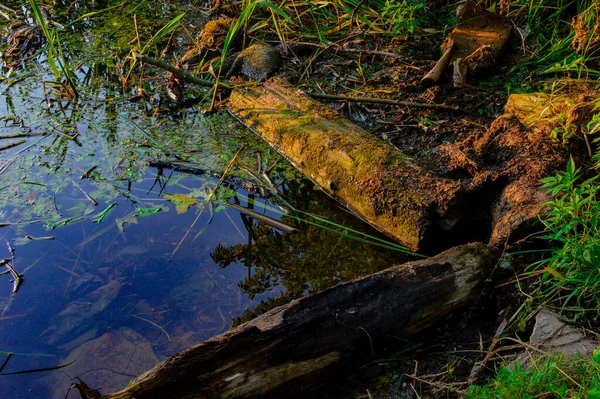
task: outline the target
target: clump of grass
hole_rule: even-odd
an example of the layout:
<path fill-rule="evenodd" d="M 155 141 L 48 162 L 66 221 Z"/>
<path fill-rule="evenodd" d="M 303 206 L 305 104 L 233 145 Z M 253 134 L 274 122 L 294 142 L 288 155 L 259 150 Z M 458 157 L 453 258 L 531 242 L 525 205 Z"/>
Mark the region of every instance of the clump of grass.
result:
<path fill-rule="evenodd" d="M 542 179 L 543 185 L 552 196 L 552 200 L 546 204 L 552 207 L 544 221 L 545 233 L 541 238 L 548 241 L 554 248 L 550 253 L 551 255 L 532 264 L 529 268 L 532 273 L 541 273 L 538 291 L 535 296 L 543 303 L 554 306 L 563 311 L 572 311 L 579 315 L 592 311 L 597 314 L 600 309 L 600 244 L 600 190 L 599 175 L 583 180 L 581 170 L 576 168 L 574 160 L 568 162 L 566 170 L 554 176 Z"/>
<path fill-rule="evenodd" d="M 600 7 L 596 0 L 584 0 L 573 2 L 562 0 L 541 1 L 537 0 L 520 0 L 511 2 L 511 9 L 519 11 L 514 14 L 518 33 L 522 37 L 524 53 L 528 54 L 529 61 L 523 62 L 514 68 L 519 68 L 525 66 L 537 68 L 539 72 L 546 74 L 554 74 L 558 73 L 575 75 L 579 78 L 600 76 L 600 72 L 590 65 L 597 61 L 600 42 L 598 38 L 598 33 L 600 29 Z"/>
<path fill-rule="evenodd" d="M 48 42 L 49 49 L 48 54 L 48 63 L 57 80 L 65 79 L 67 86 L 70 90 L 70 95 L 77 97 L 78 94 L 75 82 L 76 77 L 73 69 L 63 51 L 59 36 L 56 28 L 50 29 L 37 0 L 29 0 L 30 5 L 34 16 L 41 28 Z"/>
<path fill-rule="evenodd" d="M 499 369 L 495 377 L 485 386 L 471 385 L 465 395 L 465 399 L 515 399 L 552 398 L 575 399 L 585 398 L 594 399 L 600 399 L 600 355 L 596 354 L 591 359 L 577 358 L 566 361 L 559 357 L 541 358 L 526 368 L 517 363 L 512 368 L 506 366 Z"/>

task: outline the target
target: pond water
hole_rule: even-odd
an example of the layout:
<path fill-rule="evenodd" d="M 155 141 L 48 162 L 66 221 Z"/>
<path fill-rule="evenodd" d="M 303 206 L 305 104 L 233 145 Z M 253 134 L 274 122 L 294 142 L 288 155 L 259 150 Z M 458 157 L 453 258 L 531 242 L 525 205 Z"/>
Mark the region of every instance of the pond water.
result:
<path fill-rule="evenodd" d="M 280 156 L 223 111 L 207 116 L 193 102 L 183 105 L 170 102 L 161 86 L 160 73 L 142 75 L 138 69 L 134 74 L 151 96 L 138 98 L 136 90 L 122 87 L 125 53 L 122 49 L 123 36 L 113 35 L 124 23 L 133 24 L 133 12 L 161 16 L 151 25 L 138 18 L 139 30 L 155 31 L 176 14 L 170 8 L 142 1 L 120 3 L 115 10 L 86 18 L 61 34 L 63 51 L 75 71 L 74 80 L 79 96 L 68 98 L 49 66 L 46 46 L 12 70 L 3 63 L 0 92 L 0 257 L 24 277 L 15 291 L 14 278 L 4 264 L 0 278 L 0 366 L 0 398 L 52 398 L 79 397 L 68 388 L 76 376 L 103 392 L 115 391 L 164 358 L 230 328 L 231 322 L 297 297 L 379 270 L 402 260 L 397 252 L 364 242 L 382 239 L 377 233 L 323 195 Z M 93 10 L 76 3 L 55 2 L 56 16 L 64 25 Z M 277 190 L 273 190 L 259 172 L 275 164 L 269 176 Z M 192 87 L 185 97 L 206 96 L 207 91 Z M 4 38 L 12 30 L 3 19 L 0 28 Z M 20 11 L 18 1 L 6 5 Z M 218 183 L 225 170 L 230 178 Z M 298 231 L 286 234 L 286 226 Z"/>

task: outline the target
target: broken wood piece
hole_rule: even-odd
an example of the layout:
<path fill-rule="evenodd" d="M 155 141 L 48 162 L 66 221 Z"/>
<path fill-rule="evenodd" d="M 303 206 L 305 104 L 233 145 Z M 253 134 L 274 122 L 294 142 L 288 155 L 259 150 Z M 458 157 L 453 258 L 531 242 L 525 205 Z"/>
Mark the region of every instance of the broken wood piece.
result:
<path fill-rule="evenodd" d="M 422 79 L 421 84 L 428 87 L 437 83 L 443 73 L 450 64 L 454 65 L 456 74 L 456 59 L 463 59 L 469 73 L 478 73 L 488 70 L 495 65 L 501 51 L 508 39 L 512 30 L 512 26 L 506 18 L 494 14 L 471 2 L 467 2 L 460 5 L 457 9 L 457 25 L 448 36 L 443 46 L 444 52 L 442 56 L 431 71 Z M 459 69 L 459 73 L 463 73 L 461 78 L 466 80 L 466 74 Z"/>
<path fill-rule="evenodd" d="M 467 65 L 462 58 L 457 58 L 453 64 L 453 83 L 454 87 L 462 87 L 466 84 L 467 72 Z"/>
<path fill-rule="evenodd" d="M 447 67 L 450 60 L 451 55 L 454 48 L 454 41 L 451 39 L 445 43 L 443 55 L 442 56 L 435 65 L 432 70 L 425 75 L 421 80 L 421 84 L 426 87 L 430 87 L 436 84 L 439 80 L 443 72 Z"/>
<path fill-rule="evenodd" d="M 453 63 L 457 58 L 463 58 L 468 67 L 469 72 L 476 73 L 487 70 L 494 66 L 502 49 L 507 41 L 512 30 L 512 24 L 505 18 L 490 12 L 482 7 L 471 2 L 467 2 L 460 5 L 457 9 L 457 26 L 449 35 L 447 40 L 454 42 L 454 48 L 449 61 Z"/>
<path fill-rule="evenodd" d="M 320 383 L 333 373 L 355 365 L 357 360 L 370 356 L 374 347 L 385 340 L 384 334 L 392 334 L 396 337 L 406 337 L 421 331 L 449 313 L 468 303 L 479 296 L 484 281 L 497 259 L 497 252 L 479 242 L 453 248 L 432 258 L 403 264 L 293 301 L 236 328 L 208 340 L 165 360 L 135 380 L 124 390 L 103 396 L 104 399 L 195 398 L 244 398 L 285 397 L 282 392 L 303 389 Z"/>
<path fill-rule="evenodd" d="M 459 225 L 460 212 L 453 212 L 452 208 L 460 204 L 461 183 L 437 177 L 415 165 L 410 158 L 389 144 L 374 137 L 363 129 L 334 111 L 315 101 L 283 79 L 271 79 L 258 87 L 234 90 L 229 98 L 228 107 L 230 112 L 265 140 L 331 196 L 339 201 L 377 228 L 411 249 L 439 249 L 443 241 L 442 236 Z"/>

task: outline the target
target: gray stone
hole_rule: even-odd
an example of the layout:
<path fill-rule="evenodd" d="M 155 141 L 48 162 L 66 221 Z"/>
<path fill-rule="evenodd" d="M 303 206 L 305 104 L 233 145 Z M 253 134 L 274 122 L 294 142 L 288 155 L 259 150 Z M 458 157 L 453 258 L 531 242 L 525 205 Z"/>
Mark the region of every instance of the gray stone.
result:
<path fill-rule="evenodd" d="M 561 355 L 566 359 L 578 356 L 590 357 L 596 347 L 593 341 L 583 335 L 580 330 L 568 325 L 561 321 L 556 313 L 542 307 L 536 316 L 536 322 L 530 338 L 530 347 L 525 352 L 518 356 L 516 361 L 527 367 L 533 359 L 540 357 L 541 352 L 543 356 L 554 355 Z"/>
<path fill-rule="evenodd" d="M 124 327 L 114 332 L 109 332 L 96 339 L 87 342 L 74 349 L 62 363 L 64 364 L 75 361 L 73 364 L 63 369 L 52 372 L 47 379 L 48 385 L 53 391 L 52 399 L 65 399 L 65 395 L 74 379 L 78 377 L 91 387 L 106 392 L 117 391 L 126 387 L 129 382 L 150 368 L 157 364 L 159 360 L 154 353 L 151 344 L 136 332 L 131 329 Z M 74 389 L 70 391 L 68 398 L 79 398 Z"/>

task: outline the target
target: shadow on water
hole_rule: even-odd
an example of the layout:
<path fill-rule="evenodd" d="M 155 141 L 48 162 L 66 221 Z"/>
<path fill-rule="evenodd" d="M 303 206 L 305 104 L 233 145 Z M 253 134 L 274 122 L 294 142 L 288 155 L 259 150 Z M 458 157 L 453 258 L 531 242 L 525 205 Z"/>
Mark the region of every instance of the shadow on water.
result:
<path fill-rule="evenodd" d="M 0 152 L 0 258 L 11 258 L 10 263 L 25 279 L 15 294 L 10 274 L 0 275 L 0 364 L 12 353 L 0 376 L 0 398 L 64 398 L 75 376 L 106 392 L 117 390 L 165 357 L 229 329 L 232 321 L 237 323 L 280 303 L 381 269 L 404 259 L 396 252 L 363 242 L 382 237 L 325 197 L 271 149 L 223 112 L 207 117 L 194 106 L 166 113 L 163 95 L 136 99 L 134 91 L 122 90 L 120 76 L 123 72 L 121 47 L 130 40 L 118 32 L 132 32 L 133 18 L 122 18 L 124 10 L 81 20 L 83 34 L 64 35 L 65 53 L 76 69 L 79 98 L 66 99 L 56 87 L 44 95 L 43 82 L 55 80 L 46 62 L 44 50 L 9 73 L 5 64 L 0 82 L 0 147 L 24 141 Z M 153 26 L 146 21 L 156 15 L 156 5 L 139 8 L 138 26 L 148 34 L 174 12 L 163 9 Z M 76 2 L 67 4 L 59 1 L 57 19 L 65 24 L 93 11 Z M 244 147 L 224 183 L 212 194 L 217 182 L 243 143 Z M 263 170 L 280 160 L 270 176 L 278 193 L 261 179 L 257 164 Z M 16 372 L 55 367 L 74 362 L 61 370 L 11 375 Z M 298 230 L 293 234 L 285 233 L 268 221 L 275 220 Z M 349 228 L 368 233 L 359 242 L 348 237 L 357 235 Z M 12 28 L 0 21 L 0 32 L 5 37 Z M 261 215 L 241 211 L 227 203 L 237 204 Z M 8 1 L 7 6 L 21 11 L 21 3 Z M 154 84 L 148 91 L 160 89 Z"/>

